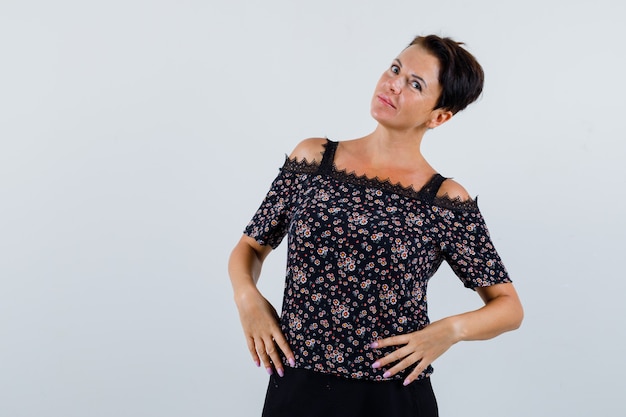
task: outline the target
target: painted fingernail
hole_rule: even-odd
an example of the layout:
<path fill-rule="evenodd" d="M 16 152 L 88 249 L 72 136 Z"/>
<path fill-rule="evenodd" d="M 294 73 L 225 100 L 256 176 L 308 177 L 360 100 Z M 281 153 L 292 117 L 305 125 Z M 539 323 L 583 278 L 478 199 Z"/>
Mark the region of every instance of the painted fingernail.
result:
<path fill-rule="evenodd" d="M 370 345 L 371 348 L 378 348 L 378 342 L 372 342 Z"/>
<path fill-rule="evenodd" d="M 406 386 L 410 384 L 411 382 L 408 378 L 404 380 L 403 385 Z"/>
<path fill-rule="evenodd" d="M 277 372 L 280 377 L 283 377 L 284 376 L 284 372 L 283 369 L 279 369 L 281 368 L 277 369 Z"/>
<path fill-rule="evenodd" d="M 372 364 L 372 368 L 374 368 L 375 369 L 380 367 L 381 365 L 379 361 L 377 361 Z"/>
<path fill-rule="evenodd" d="M 266 369 L 268 374 L 271 376 L 273 373 L 273 371 L 271 367 L 267 367 Z"/>
<path fill-rule="evenodd" d="M 295 359 L 293 358 L 289 358 L 288 360 L 289 364 L 293 367 L 295 366 Z"/>
<path fill-rule="evenodd" d="M 390 371 L 386 371 L 383 375 L 384 378 L 389 378 L 391 376 L 391 372 Z"/>
<path fill-rule="evenodd" d="M 256 360 L 254 361 L 256 366 L 259 367 L 260 367 L 260 361 Z"/>

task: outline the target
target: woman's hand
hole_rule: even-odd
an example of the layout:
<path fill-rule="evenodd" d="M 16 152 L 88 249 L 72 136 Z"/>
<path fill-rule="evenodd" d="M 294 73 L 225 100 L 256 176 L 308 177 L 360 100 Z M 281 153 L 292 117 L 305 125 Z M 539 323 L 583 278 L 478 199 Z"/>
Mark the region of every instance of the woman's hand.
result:
<path fill-rule="evenodd" d="M 229 261 L 229 273 L 242 326 L 249 350 L 255 363 L 260 366 L 262 362 L 269 374 L 272 374 L 274 367 L 280 376 L 284 375 L 284 370 L 280 355 L 279 350 L 284 354 L 291 365 L 295 365 L 294 356 L 280 328 L 278 315 L 272 305 L 262 295 L 255 286 L 259 277 L 264 259 L 271 252 L 271 247 L 258 244 L 254 239 L 244 235 L 232 251 Z"/>
<path fill-rule="evenodd" d="M 273 369 L 282 377 L 284 372 L 280 351 L 286 356 L 291 366 L 295 365 L 294 356 L 281 330 L 277 313 L 273 306 L 255 289 L 239 295 L 236 300 L 244 333 L 250 353 L 257 366 L 263 365 L 271 376 Z"/>
<path fill-rule="evenodd" d="M 454 329 L 446 319 L 432 323 L 421 330 L 412 333 L 390 337 L 376 341 L 371 344 L 372 349 L 393 346 L 400 346 L 396 350 L 382 358 L 375 361 L 372 368 L 384 368 L 388 365 L 395 363 L 391 368 L 387 369 L 383 376 L 388 378 L 413 365 L 415 366 L 404 382 L 405 386 L 413 381 L 433 362 L 450 348 L 456 341 Z"/>
<path fill-rule="evenodd" d="M 384 377 L 390 377 L 415 364 L 414 368 L 404 381 L 405 386 L 416 379 L 426 368 L 430 364 L 444 353 L 454 344 L 460 341 L 490 339 L 504 332 L 516 329 L 520 326 L 523 318 L 523 310 L 515 289 L 511 283 L 503 283 L 475 289 L 484 301 L 485 305 L 477 310 L 449 317 L 432 323 L 423 329 L 412 333 L 387 338 L 376 341 L 371 344 L 372 349 L 391 346 L 401 346 L 393 352 L 378 360 L 371 366 L 375 368 L 383 368 L 390 364 L 396 363 L 384 373 Z"/>

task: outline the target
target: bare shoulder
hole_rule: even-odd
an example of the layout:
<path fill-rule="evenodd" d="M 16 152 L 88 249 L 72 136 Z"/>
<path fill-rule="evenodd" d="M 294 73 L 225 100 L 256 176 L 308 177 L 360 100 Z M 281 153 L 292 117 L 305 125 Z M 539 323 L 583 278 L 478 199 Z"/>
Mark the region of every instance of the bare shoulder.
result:
<path fill-rule="evenodd" d="M 449 198 L 454 200 L 467 201 L 472 199 L 468 192 L 462 185 L 455 181 L 451 179 L 446 179 L 442 184 L 437 193 L 437 197 L 442 197 L 446 196 Z"/>
<path fill-rule="evenodd" d="M 299 161 L 305 160 L 308 162 L 320 162 L 322 158 L 325 149 L 325 145 L 327 142 L 327 138 L 309 138 L 303 140 L 296 146 L 288 158 L 295 159 Z"/>

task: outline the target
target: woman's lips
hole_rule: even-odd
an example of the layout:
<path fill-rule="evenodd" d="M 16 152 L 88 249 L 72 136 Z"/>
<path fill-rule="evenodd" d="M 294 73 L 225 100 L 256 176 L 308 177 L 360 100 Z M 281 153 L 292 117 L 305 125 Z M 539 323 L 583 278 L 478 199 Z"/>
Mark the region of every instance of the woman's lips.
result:
<path fill-rule="evenodd" d="M 377 96 L 380 101 L 389 106 L 395 109 L 396 109 L 396 106 L 392 103 L 390 99 L 384 95 L 383 96 L 382 94 Z"/>

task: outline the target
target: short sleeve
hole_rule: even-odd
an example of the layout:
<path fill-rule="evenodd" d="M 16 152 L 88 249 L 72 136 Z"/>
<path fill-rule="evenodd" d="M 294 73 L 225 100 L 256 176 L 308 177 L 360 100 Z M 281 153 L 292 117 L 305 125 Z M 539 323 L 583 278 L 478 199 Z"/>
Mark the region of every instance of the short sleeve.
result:
<path fill-rule="evenodd" d="M 260 245 L 268 245 L 275 249 L 280 244 L 286 233 L 291 219 L 293 208 L 293 203 L 296 197 L 297 192 L 296 185 L 298 174 L 284 169 L 283 167 L 273 182 L 269 191 L 258 209 L 245 229 L 243 233 L 256 240 Z"/>
<path fill-rule="evenodd" d="M 439 213 L 440 222 L 437 231 L 439 244 L 445 260 L 467 288 L 485 287 L 501 283 L 507 283 L 511 281 L 504 265 L 494 246 L 482 215 L 474 201 L 473 209 L 450 209 L 435 207 L 435 211 Z"/>

